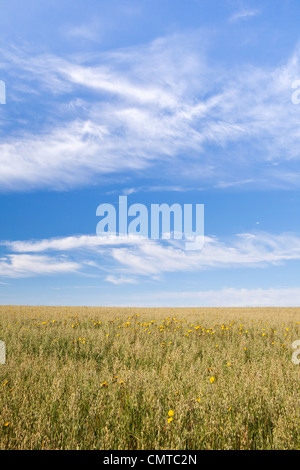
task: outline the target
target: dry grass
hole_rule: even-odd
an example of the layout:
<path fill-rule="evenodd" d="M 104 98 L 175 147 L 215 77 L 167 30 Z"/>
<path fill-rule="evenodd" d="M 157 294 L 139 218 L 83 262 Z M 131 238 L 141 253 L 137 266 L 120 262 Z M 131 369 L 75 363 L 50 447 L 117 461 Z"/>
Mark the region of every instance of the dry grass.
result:
<path fill-rule="evenodd" d="M 0 307 L 0 339 L 6 342 L 8 364 L 0 366 L 0 449 L 123 449 L 300 449 L 300 418 L 299 393 L 300 365 L 293 364 L 291 343 L 300 338 L 299 324 L 300 308 L 272 309 L 155 309 L 35 307 Z"/>

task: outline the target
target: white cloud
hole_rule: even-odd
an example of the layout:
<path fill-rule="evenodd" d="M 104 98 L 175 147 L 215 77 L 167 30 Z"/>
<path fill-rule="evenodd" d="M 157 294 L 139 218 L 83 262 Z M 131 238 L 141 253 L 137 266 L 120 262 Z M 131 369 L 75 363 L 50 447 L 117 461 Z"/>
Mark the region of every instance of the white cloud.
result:
<path fill-rule="evenodd" d="M 131 278 L 128 276 L 121 276 L 108 275 L 105 279 L 106 281 L 111 283 L 115 285 L 130 284 L 134 284 L 138 282 L 135 279 Z"/>
<path fill-rule="evenodd" d="M 71 39 L 77 38 L 82 41 L 83 40 L 98 42 L 102 39 L 103 35 L 103 29 L 99 21 L 94 19 L 94 20 L 86 24 L 81 25 L 76 27 L 72 26 L 68 28 L 64 28 L 62 34 Z"/>
<path fill-rule="evenodd" d="M 265 233 L 251 234 L 239 234 L 235 239 L 225 242 L 213 237 L 205 237 L 204 249 L 197 251 L 185 251 L 176 245 L 172 246 L 164 246 L 158 243 L 151 242 L 140 244 L 136 247 L 112 248 L 112 257 L 128 268 L 130 272 L 137 273 L 143 275 L 158 275 L 164 272 L 189 271 L 191 272 L 214 268 L 223 268 L 244 266 L 253 267 L 272 265 L 294 260 L 300 260 L 300 240 L 297 236 L 286 234 L 276 236 Z"/>
<path fill-rule="evenodd" d="M 229 19 L 230 22 L 234 22 L 243 19 L 245 19 L 256 16 L 260 13 L 258 10 L 248 9 L 244 9 L 233 14 Z"/>
<path fill-rule="evenodd" d="M 185 292 L 171 291 L 167 291 L 159 293 L 153 293 L 149 297 L 145 292 L 140 297 L 137 293 L 129 304 L 127 301 L 122 302 L 122 306 L 132 306 L 133 301 L 135 306 L 142 307 L 146 306 L 149 307 L 300 307 L 300 287 L 295 288 L 275 288 L 263 289 L 259 288 L 251 289 L 243 288 L 239 289 L 235 288 L 226 288 L 219 290 L 193 291 Z"/>
<path fill-rule="evenodd" d="M 64 273 L 76 272 L 81 267 L 79 263 L 62 258 L 58 258 L 40 255 L 20 254 L 10 254 L 0 259 L 0 276 L 5 277 L 12 278 L 25 277 L 37 275 L 63 274 Z"/>
<path fill-rule="evenodd" d="M 67 251 L 85 249 L 90 250 L 94 250 L 101 246 L 128 245 L 132 244 L 137 245 L 144 242 L 140 238 L 133 235 L 123 236 L 114 235 L 99 237 L 95 235 L 79 235 L 73 236 L 38 240 L 22 241 L 2 241 L 1 244 L 6 247 L 15 252 L 22 253 L 22 252 L 29 253 L 35 253 L 49 251 Z"/>
<path fill-rule="evenodd" d="M 296 166 L 300 157 L 299 107 L 293 105 L 291 83 L 300 76 L 300 48 L 296 49 L 285 64 L 271 68 L 240 65 L 239 69 L 215 69 L 205 57 L 201 43 L 202 33 L 198 31 L 194 34 L 178 35 L 158 39 L 150 44 L 101 54 L 97 57 L 67 59 L 50 55 L 31 57 L 19 51 L 14 53 L 3 51 L 3 63 L 22 75 L 22 83 L 39 83 L 39 92 L 46 91 L 58 99 L 60 110 L 74 105 L 74 96 L 70 102 L 67 92 L 92 93 L 77 110 L 77 120 L 71 119 L 67 111 L 59 118 L 55 116 L 51 124 L 37 132 L 25 131 L 21 134 L 3 138 L 0 147 L 0 183 L 2 189 L 18 190 L 35 187 L 66 188 L 94 182 L 100 176 L 119 172 L 149 169 L 157 163 L 164 165 L 183 178 L 209 180 L 214 186 L 225 187 L 232 185 L 270 185 L 288 187 L 298 187 L 300 174 Z M 215 150 L 208 151 L 207 146 Z"/>
<path fill-rule="evenodd" d="M 157 278 L 164 273 L 171 272 L 195 272 L 208 269 L 235 267 L 261 267 L 279 264 L 300 259 L 300 238 L 293 234 L 285 233 L 277 235 L 261 232 L 239 234 L 231 239 L 222 241 L 216 237 L 206 236 L 203 249 L 198 251 L 185 251 L 181 242 L 172 240 L 158 241 L 150 240 L 132 236 L 126 237 L 113 236 L 109 237 L 85 236 L 76 236 L 36 241 L 25 241 L 2 242 L 10 251 L 24 254 L 11 256 L 25 256 L 24 253 L 60 252 L 71 253 L 74 259 L 78 259 L 82 269 L 87 268 L 98 269 L 98 265 L 95 260 L 109 260 L 110 272 L 106 280 L 110 282 L 119 283 L 135 275 Z M 114 276 L 122 270 L 121 278 Z M 105 270 L 105 264 L 100 266 Z"/>

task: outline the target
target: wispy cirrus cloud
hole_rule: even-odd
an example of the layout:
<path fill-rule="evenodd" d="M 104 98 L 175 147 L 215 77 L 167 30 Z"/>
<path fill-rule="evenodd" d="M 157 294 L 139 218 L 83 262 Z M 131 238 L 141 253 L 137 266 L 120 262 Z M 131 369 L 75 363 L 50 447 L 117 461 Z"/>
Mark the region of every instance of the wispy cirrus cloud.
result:
<path fill-rule="evenodd" d="M 26 128 L 2 137 L 0 143 L 0 181 L 2 189 L 17 190 L 29 188 L 43 188 L 60 189 L 86 185 L 106 175 L 144 170 L 157 174 L 156 168 L 167 168 L 174 177 L 174 186 L 177 186 L 176 173 L 183 179 L 196 179 L 214 186 L 225 187 L 238 184 L 250 186 L 297 187 L 300 181 L 299 156 L 300 135 L 299 126 L 299 108 L 291 103 L 291 84 L 300 74 L 300 49 L 296 48 L 285 64 L 266 68 L 241 64 L 238 70 L 225 70 L 210 63 L 201 42 L 201 31 L 196 34 L 176 35 L 158 39 L 149 44 L 83 57 L 79 55 L 67 58 L 53 55 L 31 56 L 19 50 L 3 51 L 2 66 L 7 66 L 11 74 L 22 76 L 22 85 L 31 88 L 35 92 L 52 99 L 51 107 L 48 111 L 46 123 L 32 131 Z M 22 99 L 29 99 L 24 92 Z M 76 105 L 76 120 L 73 116 Z"/>
<path fill-rule="evenodd" d="M 299 307 L 300 303 L 300 287 L 288 288 L 277 287 L 265 289 L 259 288 L 250 289 L 248 288 L 237 288 L 227 287 L 219 290 L 214 289 L 201 291 L 181 291 L 181 292 L 169 290 L 162 293 L 154 293 L 148 296 L 144 292 L 143 295 L 136 294 L 134 297 L 134 305 L 141 307 L 200 307 L 289 307 Z M 125 300 L 119 304 L 125 306 L 132 306 Z"/>
<path fill-rule="evenodd" d="M 98 19 L 93 19 L 92 21 L 77 26 L 73 26 L 65 27 L 62 32 L 63 36 L 64 36 L 70 39 L 76 39 L 90 41 L 95 42 L 99 42 L 102 38 L 102 31 L 103 29 L 101 23 Z"/>
<path fill-rule="evenodd" d="M 246 266 L 251 267 L 267 266 L 300 259 L 300 239 L 294 235 L 285 234 L 277 236 L 263 233 L 255 234 L 244 233 L 237 236 L 229 241 L 225 242 L 214 237 L 205 237 L 204 247 L 202 250 L 189 252 L 175 246 L 164 246 L 160 244 L 151 242 L 141 244 L 134 248 L 126 247 L 112 248 L 112 255 L 118 262 L 127 267 L 129 271 L 143 275 L 158 275 L 165 272 L 188 271 L 193 272 L 208 269 L 236 267 Z"/>
<path fill-rule="evenodd" d="M 243 20 L 256 16 L 260 14 L 260 11 L 255 9 L 243 9 L 239 11 L 230 16 L 229 21 L 231 22 L 235 22 L 239 20 Z"/>
<path fill-rule="evenodd" d="M 106 281 L 115 285 L 130 284 L 136 284 L 138 281 L 136 279 L 126 276 L 122 275 L 120 276 L 108 275 L 107 277 L 106 275 L 105 281 Z"/>
<path fill-rule="evenodd" d="M 37 253 L 49 251 L 58 251 L 58 252 L 84 249 L 89 250 L 95 250 L 101 246 L 128 245 L 132 244 L 137 245 L 145 242 L 145 240 L 133 235 L 123 236 L 113 235 L 100 237 L 93 235 L 77 235 L 73 236 L 53 238 L 40 240 L 18 241 L 2 241 L 0 244 L 15 252 L 20 253 L 24 252 L 27 253 Z"/>
<path fill-rule="evenodd" d="M 60 257 L 53 257 L 42 255 L 20 254 L 10 254 L 0 259 L 0 276 L 6 278 L 12 278 L 27 277 L 41 275 L 50 275 L 54 274 L 56 275 L 66 273 L 73 273 L 79 270 L 81 266 L 79 263 Z"/>
<path fill-rule="evenodd" d="M 97 272 L 101 260 L 101 270 L 109 270 L 105 280 L 113 284 L 133 283 L 136 276 L 148 277 L 156 279 L 165 273 L 178 272 L 198 272 L 209 269 L 248 267 L 254 268 L 281 264 L 300 259 L 300 238 L 294 234 L 285 233 L 277 235 L 261 232 L 239 234 L 226 240 L 221 240 L 215 237 L 206 236 L 203 249 L 198 251 L 185 251 L 179 240 L 173 240 L 155 241 L 132 236 L 128 237 L 111 236 L 110 238 L 93 236 L 77 236 L 36 241 L 23 241 L 1 242 L 5 247 L 15 254 L 8 255 L 13 262 L 20 262 L 28 256 L 29 262 L 39 262 L 40 253 L 47 253 L 45 264 L 52 260 L 55 266 L 59 269 L 61 260 L 57 261 L 62 252 L 66 258 L 62 263 L 68 263 L 68 258 L 72 253 L 72 264 L 61 264 L 62 268 L 84 272 L 88 269 Z M 6 256 L 3 262 L 5 268 L 19 272 L 19 265 L 11 266 Z M 48 267 L 51 271 L 51 262 Z"/>

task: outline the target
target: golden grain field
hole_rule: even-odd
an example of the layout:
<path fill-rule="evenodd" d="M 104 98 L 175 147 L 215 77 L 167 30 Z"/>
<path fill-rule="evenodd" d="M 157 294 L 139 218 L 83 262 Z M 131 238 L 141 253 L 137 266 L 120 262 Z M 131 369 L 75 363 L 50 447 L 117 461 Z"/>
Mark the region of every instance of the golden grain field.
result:
<path fill-rule="evenodd" d="M 0 449 L 75 449 L 138 450 L 259 449 L 300 449 L 300 366 L 292 362 L 292 343 L 300 338 L 300 308 L 226 308 L 169 309 L 5 306 L 0 308 L 0 339 L 6 343 L 7 360 L 5 365 L 0 365 Z"/>

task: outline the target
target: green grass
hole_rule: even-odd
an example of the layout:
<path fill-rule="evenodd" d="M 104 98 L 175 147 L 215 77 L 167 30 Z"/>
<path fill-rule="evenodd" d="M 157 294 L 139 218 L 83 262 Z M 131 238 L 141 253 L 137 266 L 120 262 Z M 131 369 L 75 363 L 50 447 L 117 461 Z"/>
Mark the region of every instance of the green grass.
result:
<path fill-rule="evenodd" d="M 0 449 L 150 449 L 190 450 L 203 449 L 300 449 L 300 419 L 299 392 L 300 366 L 292 363 L 292 342 L 300 337 L 299 325 L 300 309 L 157 309 L 14 307 L 0 307 L 0 339 L 6 342 L 7 363 L 0 366 Z M 170 409 L 174 412 L 172 421 L 168 423 Z"/>

